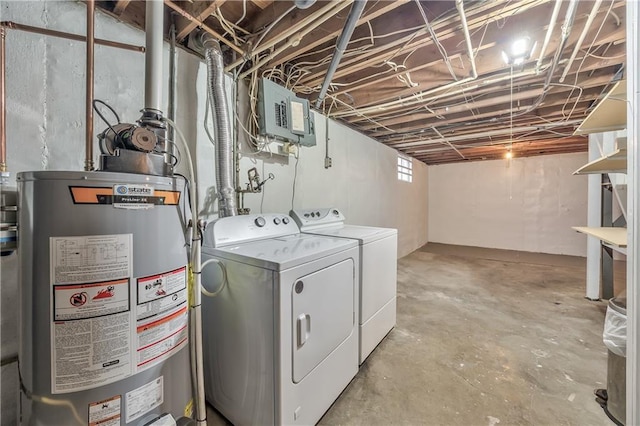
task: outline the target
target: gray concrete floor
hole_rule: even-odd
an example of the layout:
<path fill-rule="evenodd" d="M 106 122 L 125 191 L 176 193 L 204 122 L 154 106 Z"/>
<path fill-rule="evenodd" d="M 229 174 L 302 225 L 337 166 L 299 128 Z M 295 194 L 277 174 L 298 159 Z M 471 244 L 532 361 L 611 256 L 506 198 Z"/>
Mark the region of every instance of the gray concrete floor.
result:
<path fill-rule="evenodd" d="M 358 374 L 320 421 L 321 425 L 388 425 L 392 424 L 459 425 L 612 425 L 594 400 L 593 389 L 606 387 L 606 349 L 602 343 L 602 330 L 606 303 L 585 300 L 584 295 L 585 259 L 430 244 L 398 261 L 398 307 L 397 326 L 362 365 Z M 211 409 L 209 417 L 211 424 L 224 424 L 224 420 Z"/>

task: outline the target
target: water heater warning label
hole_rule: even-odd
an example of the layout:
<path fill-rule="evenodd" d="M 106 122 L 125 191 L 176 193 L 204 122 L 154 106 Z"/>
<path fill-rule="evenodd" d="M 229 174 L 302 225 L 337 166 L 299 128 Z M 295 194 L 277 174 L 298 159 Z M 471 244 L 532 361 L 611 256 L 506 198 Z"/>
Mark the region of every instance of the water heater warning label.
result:
<path fill-rule="evenodd" d="M 121 426 L 121 396 L 118 395 L 108 399 L 89 404 L 89 426 Z"/>
<path fill-rule="evenodd" d="M 131 375 L 135 370 L 132 348 L 133 330 L 135 324 L 131 307 L 132 243 L 132 234 L 74 237 L 50 237 L 50 272 L 52 293 L 51 304 L 51 373 L 52 393 L 58 394 L 90 389 L 116 381 Z"/>
<path fill-rule="evenodd" d="M 126 393 L 126 423 L 129 423 L 139 418 L 156 407 L 160 406 L 163 402 L 164 398 L 163 389 L 163 376 L 160 377 L 130 392 Z"/>
<path fill-rule="evenodd" d="M 122 279 L 111 281 L 78 285 L 54 285 L 54 321 L 81 319 L 90 318 L 123 312 L 129 311 L 129 279 Z"/>

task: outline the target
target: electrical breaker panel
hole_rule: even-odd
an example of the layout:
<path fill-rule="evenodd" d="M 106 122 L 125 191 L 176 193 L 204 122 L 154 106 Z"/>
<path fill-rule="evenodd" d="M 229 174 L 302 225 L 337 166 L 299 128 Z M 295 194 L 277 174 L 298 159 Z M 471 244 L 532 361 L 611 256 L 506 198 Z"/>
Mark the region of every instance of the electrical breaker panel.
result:
<path fill-rule="evenodd" d="M 263 77 L 259 84 L 258 102 L 259 128 L 260 134 L 266 136 L 306 146 L 316 146 L 316 140 L 313 115 L 311 112 L 308 100 L 296 97 L 293 92 Z"/>

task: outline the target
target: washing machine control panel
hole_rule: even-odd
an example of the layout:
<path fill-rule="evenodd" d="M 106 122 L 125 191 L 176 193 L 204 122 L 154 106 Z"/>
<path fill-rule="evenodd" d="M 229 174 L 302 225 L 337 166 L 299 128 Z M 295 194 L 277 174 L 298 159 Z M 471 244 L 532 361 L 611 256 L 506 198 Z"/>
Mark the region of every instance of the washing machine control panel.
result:
<path fill-rule="evenodd" d="M 204 245 L 210 247 L 220 247 L 249 241 L 280 237 L 300 233 L 298 225 L 288 216 L 284 214 L 259 214 L 257 215 L 241 215 L 222 218 L 208 224 L 205 230 L 204 237 Z"/>
<path fill-rule="evenodd" d="M 332 225 L 333 226 L 343 224 L 345 220 L 344 215 L 336 208 L 325 208 L 321 209 L 293 210 L 289 212 L 291 216 L 301 228 Z"/>

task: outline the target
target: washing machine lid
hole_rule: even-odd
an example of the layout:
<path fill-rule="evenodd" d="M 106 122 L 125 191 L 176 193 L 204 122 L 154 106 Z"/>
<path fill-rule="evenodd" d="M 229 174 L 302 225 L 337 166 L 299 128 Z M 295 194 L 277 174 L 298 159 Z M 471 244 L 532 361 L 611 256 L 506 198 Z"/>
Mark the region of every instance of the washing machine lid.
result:
<path fill-rule="evenodd" d="M 302 231 L 309 234 L 330 236 L 338 238 L 346 238 L 358 240 L 360 245 L 391 236 L 397 235 L 397 230 L 392 228 L 384 228 L 350 225 L 343 225 L 339 226 L 321 228 L 317 228 L 309 230 L 303 229 Z"/>
<path fill-rule="evenodd" d="M 397 230 L 392 228 L 385 228 L 354 225 L 346 225 L 344 215 L 336 208 L 323 208 L 319 209 L 307 209 L 291 210 L 290 215 L 298 225 L 302 232 L 318 235 L 324 235 L 342 238 L 349 238 L 358 240 L 360 244 L 364 244 L 393 235 L 397 235 Z"/>
<path fill-rule="evenodd" d="M 254 241 L 214 248 L 205 246 L 202 250 L 205 254 L 225 259 L 276 271 L 283 271 L 357 246 L 357 241 L 341 238 L 337 238 L 307 234 L 296 234 L 267 239 Z"/>

